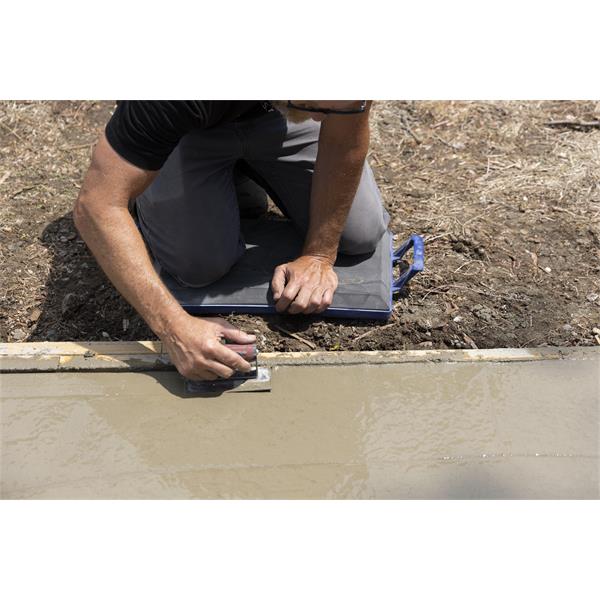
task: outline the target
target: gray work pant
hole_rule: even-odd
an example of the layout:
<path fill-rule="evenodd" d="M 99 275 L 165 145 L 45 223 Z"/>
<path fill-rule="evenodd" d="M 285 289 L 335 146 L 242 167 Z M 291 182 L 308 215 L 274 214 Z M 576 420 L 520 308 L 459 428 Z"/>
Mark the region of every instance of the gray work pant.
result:
<path fill-rule="evenodd" d="M 270 197 L 304 235 L 308 228 L 311 181 L 317 154 L 317 145 L 320 125 L 312 120 L 299 124 L 288 123 L 276 110 L 257 117 L 233 122 L 208 129 L 193 131 L 184 136 L 148 189 L 136 199 L 135 206 L 142 235 L 159 265 L 184 285 L 198 287 L 210 284 L 224 276 L 246 250 L 241 230 L 236 185 L 240 170 L 267 191 Z M 387 227 L 389 216 L 383 207 L 378 189 L 370 167 L 365 163 L 360 183 L 341 238 L 339 253 L 360 254 L 373 251 Z"/>

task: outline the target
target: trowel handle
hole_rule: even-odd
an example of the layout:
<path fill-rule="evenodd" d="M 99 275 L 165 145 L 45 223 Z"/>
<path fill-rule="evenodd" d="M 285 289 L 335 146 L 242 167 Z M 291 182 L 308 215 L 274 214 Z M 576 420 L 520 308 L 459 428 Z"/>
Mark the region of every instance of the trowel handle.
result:
<path fill-rule="evenodd" d="M 229 344 L 228 342 L 227 347 L 237 353 L 243 358 L 249 362 L 255 361 L 257 352 L 256 349 L 256 344 Z"/>
<path fill-rule="evenodd" d="M 424 266 L 424 244 L 423 239 L 420 235 L 413 234 L 410 238 L 403 243 L 400 247 L 393 252 L 392 263 L 395 264 L 400 261 L 408 250 L 413 247 L 413 261 L 408 270 L 403 273 L 398 279 L 393 281 L 392 288 L 394 292 L 400 291 L 405 284 L 415 275 L 423 270 Z"/>

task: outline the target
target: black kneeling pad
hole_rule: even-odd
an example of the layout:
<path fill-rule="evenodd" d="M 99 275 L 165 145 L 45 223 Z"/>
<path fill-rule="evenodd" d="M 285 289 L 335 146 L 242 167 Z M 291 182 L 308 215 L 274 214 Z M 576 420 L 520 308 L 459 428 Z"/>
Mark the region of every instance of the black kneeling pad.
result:
<path fill-rule="evenodd" d="M 242 230 L 246 244 L 246 253 L 223 278 L 205 287 L 189 287 L 182 285 L 167 273 L 156 267 L 163 281 L 185 310 L 193 314 L 211 314 L 250 313 L 255 314 L 276 313 L 270 285 L 274 270 L 280 264 L 292 261 L 299 256 L 303 243 L 302 237 L 289 221 L 265 217 L 260 219 L 242 221 Z M 414 235 L 394 252 L 391 232 L 386 231 L 374 252 L 367 255 L 340 255 L 334 267 L 340 281 L 330 308 L 320 315 L 335 317 L 375 319 L 387 319 L 392 311 L 392 296 L 415 274 L 423 269 L 423 242 L 419 236 Z M 393 266 L 411 246 L 414 253 L 413 263 L 396 281 L 393 277 Z"/>

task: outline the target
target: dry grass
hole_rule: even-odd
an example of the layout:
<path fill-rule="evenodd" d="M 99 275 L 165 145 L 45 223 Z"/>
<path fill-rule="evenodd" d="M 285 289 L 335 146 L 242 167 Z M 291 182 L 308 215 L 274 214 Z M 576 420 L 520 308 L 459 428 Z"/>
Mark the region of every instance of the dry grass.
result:
<path fill-rule="evenodd" d="M 387 325 L 316 319 L 233 317 L 241 325 L 262 335 L 264 349 L 306 349 L 302 339 L 323 349 L 353 349 L 597 344 L 593 329 L 600 326 L 600 128 L 550 127 L 547 121 L 595 121 L 600 117 L 600 102 L 394 102 L 378 102 L 374 110 L 370 159 L 392 220 L 390 227 L 402 237 L 414 231 L 426 236 L 427 271 L 412 281 L 410 295 L 398 299 L 394 317 Z M 91 145 L 111 112 L 110 102 L 0 102 L 0 259 L 4 268 L 0 274 L 0 339 L 134 339 L 152 334 L 105 280 L 74 231 L 69 214 L 90 157 Z M 298 334 L 300 341 L 284 332 Z"/>

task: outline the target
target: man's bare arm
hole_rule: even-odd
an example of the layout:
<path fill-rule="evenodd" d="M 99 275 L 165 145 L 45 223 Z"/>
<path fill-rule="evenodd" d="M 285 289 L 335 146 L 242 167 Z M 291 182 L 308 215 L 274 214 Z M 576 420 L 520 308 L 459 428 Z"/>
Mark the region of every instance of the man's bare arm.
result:
<path fill-rule="evenodd" d="M 365 113 L 354 115 L 329 115 L 322 123 L 319 139 L 319 148 L 312 182 L 310 212 L 310 223 L 303 250 L 303 255 L 323 257 L 333 264 L 336 259 L 338 247 L 342 232 L 358 187 L 364 163 L 369 147 L 369 116 L 370 102 Z"/>
<path fill-rule="evenodd" d="M 219 340 L 224 337 L 237 343 L 252 343 L 254 338 L 230 326 L 221 319 L 202 319 L 191 317 L 182 309 L 155 272 L 143 240 L 128 209 L 130 200 L 141 194 L 156 176 L 157 172 L 145 171 L 128 163 L 119 156 L 102 135 L 97 145 L 74 209 L 74 220 L 78 231 L 113 284 L 163 341 L 176 367 L 186 376 L 200 378 L 228 377 L 235 370 L 248 370 L 251 366 L 234 352 L 224 347 Z"/>
<path fill-rule="evenodd" d="M 369 144 L 369 128 L 368 115 L 371 104 L 369 101 L 365 113 L 354 115 L 330 115 L 322 122 L 319 140 L 319 148 L 312 183 L 309 230 L 305 239 L 302 255 L 296 260 L 277 267 L 272 280 L 272 288 L 277 310 L 308 314 L 325 310 L 331 304 L 338 281 L 333 269 L 341 236 L 358 187 Z"/>

